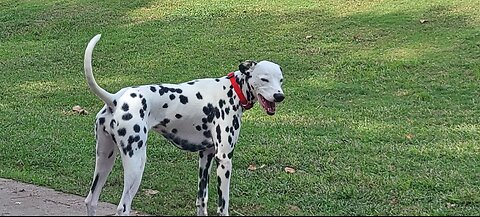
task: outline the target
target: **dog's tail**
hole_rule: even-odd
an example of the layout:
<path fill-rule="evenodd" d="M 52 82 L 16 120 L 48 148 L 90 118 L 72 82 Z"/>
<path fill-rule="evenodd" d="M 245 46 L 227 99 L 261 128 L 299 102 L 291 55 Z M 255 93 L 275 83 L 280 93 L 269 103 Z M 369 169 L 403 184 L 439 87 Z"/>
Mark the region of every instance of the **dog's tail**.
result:
<path fill-rule="evenodd" d="M 85 75 L 87 80 L 88 85 L 91 91 L 96 95 L 110 107 L 114 107 L 113 100 L 113 95 L 102 88 L 97 84 L 94 78 L 92 71 L 92 53 L 94 48 L 96 44 L 100 39 L 101 35 L 99 34 L 98 34 L 90 40 L 85 51 L 84 62 Z"/>

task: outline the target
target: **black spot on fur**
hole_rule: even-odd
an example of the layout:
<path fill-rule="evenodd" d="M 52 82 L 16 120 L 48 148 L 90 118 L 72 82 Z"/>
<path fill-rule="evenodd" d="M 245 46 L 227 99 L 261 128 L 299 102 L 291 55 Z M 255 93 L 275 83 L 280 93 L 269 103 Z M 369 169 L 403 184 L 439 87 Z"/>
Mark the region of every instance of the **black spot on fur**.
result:
<path fill-rule="evenodd" d="M 199 125 L 197 125 L 196 128 L 197 131 L 201 131 L 202 127 Z"/>
<path fill-rule="evenodd" d="M 199 93 L 198 91 L 196 95 L 197 99 L 202 100 L 203 98 L 201 94 L 200 95 L 200 91 Z"/>
<path fill-rule="evenodd" d="M 127 205 L 123 204 L 123 212 L 126 212 L 126 206 Z"/>
<path fill-rule="evenodd" d="M 230 109 L 230 107 L 226 107 L 228 108 L 225 108 L 225 112 L 228 116 Z"/>
<path fill-rule="evenodd" d="M 228 169 L 225 173 L 225 176 L 228 180 L 230 176 L 230 172 Z"/>
<path fill-rule="evenodd" d="M 106 113 L 107 109 L 106 111 L 106 108 L 102 110 L 101 114 L 102 114 Z"/>
<path fill-rule="evenodd" d="M 226 103 L 226 101 L 222 99 L 220 100 L 219 101 L 219 107 L 222 108 L 223 108 L 223 107 Z"/>
<path fill-rule="evenodd" d="M 211 107 L 207 106 L 204 106 L 203 109 L 203 111 L 205 115 L 209 115 L 211 112 Z"/>
<path fill-rule="evenodd" d="M 237 130 L 239 127 L 239 121 L 236 115 L 235 116 L 234 114 L 232 123 L 235 130 Z"/>
<path fill-rule="evenodd" d="M 139 110 L 140 116 L 142 119 L 143 119 L 145 115 L 144 110 L 142 109 Z"/>
<path fill-rule="evenodd" d="M 124 111 L 128 111 L 129 109 L 129 105 L 126 103 L 124 103 L 122 107 L 123 112 Z"/>
<path fill-rule="evenodd" d="M 234 105 L 234 101 L 233 98 L 230 98 L 229 101 L 230 105 Z"/>
<path fill-rule="evenodd" d="M 121 136 L 125 136 L 126 134 L 126 129 L 124 128 L 122 128 L 117 131 L 120 137 Z"/>
<path fill-rule="evenodd" d="M 150 90 L 153 92 L 156 92 L 156 87 L 152 86 L 150 86 Z"/>
<path fill-rule="evenodd" d="M 145 126 L 143 129 L 144 134 L 145 133 L 147 133 L 147 130 Z"/>
<path fill-rule="evenodd" d="M 218 110 L 218 108 L 214 108 L 212 104 L 210 103 L 208 103 L 206 107 L 205 105 L 203 108 L 203 112 L 207 115 L 207 121 L 211 123 L 212 122 L 215 115 L 215 110 L 216 109 Z"/>
<path fill-rule="evenodd" d="M 166 102 L 163 106 L 163 108 L 168 108 L 168 104 Z"/>
<path fill-rule="evenodd" d="M 133 118 L 132 114 L 128 113 L 127 113 L 123 115 L 122 118 L 122 119 L 127 121 Z"/>
<path fill-rule="evenodd" d="M 112 119 L 110 123 L 110 127 L 113 129 L 115 125 L 116 122 L 115 119 Z"/>
<path fill-rule="evenodd" d="M 165 89 L 161 86 L 160 85 L 159 92 L 160 97 L 161 96 L 165 93 Z"/>
<path fill-rule="evenodd" d="M 141 140 L 139 141 L 138 142 L 138 148 L 140 149 L 143 145 L 143 141 Z"/>
<path fill-rule="evenodd" d="M 129 95 L 133 98 L 135 98 L 137 96 L 136 93 L 132 93 Z"/>
<path fill-rule="evenodd" d="M 168 97 L 172 100 L 175 99 L 175 95 L 173 94 L 172 94 Z"/>
<path fill-rule="evenodd" d="M 223 211 L 225 205 L 225 201 L 222 196 L 221 183 L 221 179 L 218 175 L 217 178 L 217 182 L 218 180 L 217 184 L 218 198 L 218 207 L 222 207 L 220 208 L 220 212 L 224 212 Z"/>
<path fill-rule="evenodd" d="M 111 137 L 114 143 L 117 144 L 116 138 L 115 138 L 114 134 L 111 134 Z"/>
<path fill-rule="evenodd" d="M 166 127 L 166 123 L 167 125 L 170 121 L 170 120 L 166 118 L 160 122 L 160 126 L 161 125 L 165 127 Z"/>
<path fill-rule="evenodd" d="M 218 82 L 221 80 L 217 78 L 216 77 L 215 81 Z"/>
<path fill-rule="evenodd" d="M 178 119 L 182 118 L 182 115 L 181 114 L 177 114 L 174 116 Z"/>
<path fill-rule="evenodd" d="M 180 93 L 184 92 L 183 91 L 182 89 L 178 89 L 178 87 L 175 91 L 175 92 Z"/>
<path fill-rule="evenodd" d="M 231 89 L 227 92 L 227 95 L 230 99 L 233 95 L 233 90 Z"/>
<path fill-rule="evenodd" d="M 99 174 L 96 174 L 95 178 L 91 187 L 91 192 L 93 193 L 95 189 L 99 178 Z"/>
<path fill-rule="evenodd" d="M 137 124 L 135 124 L 133 128 L 136 133 L 139 133 L 140 131 L 140 126 Z"/>
<path fill-rule="evenodd" d="M 188 103 L 188 98 L 186 96 L 182 95 L 180 95 L 179 98 L 181 103 L 184 104 Z"/>
<path fill-rule="evenodd" d="M 147 110 L 147 105 L 146 100 L 144 97 L 141 102 L 143 106 L 143 110 Z"/>
<path fill-rule="evenodd" d="M 106 118 L 102 117 L 98 119 L 99 123 L 99 125 L 103 125 L 105 123 L 105 119 Z"/>
<path fill-rule="evenodd" d="M 113 156 L 114 152 L 115 151 L 111 151 L 109 155 L 108 154 L 108 158 L 111 158 Z"/>
<path fill-rule="evenodd" d="M 234 153 L 233 149 L 228 155 L 228 158 L 231 159 L 232 159 L 233 155 L 233 151 Z"/>
<path fill-rule="evenodd" d="M 172 128 L 172 133 L 176 134 L 178 131 L 178 130 L 174 128 L 173 130 Z"/>
<path fill-rule="evenodd" d="M 220 116 L 220 111 L 216 106 L 214 109 L 215 117 L 218 119 Z"/>
<path fill-rule="evenodd" d="M 216 130 L 218 143 L 221 143 L 221 130 L 220 125 L 217 125 Z"/>
<path fill-rule="evenodd" d="M 134 143 L 135 139 L 132 135 L 130 137 L 129 135 L 128 141 L 129 146 L 130 145 Z"/>
<path fill-rule="evenodd" d="M 189 82 L 186 84 L 192 85 L 196 83 L 192 81 L 193 82 Z"/>
<path fill-rule="evenodd" d="M 206 138 L 211 138 L 211 132 L 207 130 L 208 131 L 204 131 L 204 133 L 203 133 Z"/>
<path fill-rule="evenodd" d="M 118 101 L 114 100 L 113 101 L 114 106 L 117 106 L 117 102 Z"/>

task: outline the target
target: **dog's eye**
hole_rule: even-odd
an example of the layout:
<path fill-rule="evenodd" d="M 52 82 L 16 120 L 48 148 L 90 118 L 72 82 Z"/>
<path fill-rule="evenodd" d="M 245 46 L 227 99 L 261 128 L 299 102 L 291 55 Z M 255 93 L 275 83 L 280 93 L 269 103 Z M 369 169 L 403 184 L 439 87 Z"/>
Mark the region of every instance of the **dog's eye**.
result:
<path fill-rule="evenodd" d="M 261 78 L 261 80 L 265 82 L 269 82 L 269 80 L 264 78 Z"/>

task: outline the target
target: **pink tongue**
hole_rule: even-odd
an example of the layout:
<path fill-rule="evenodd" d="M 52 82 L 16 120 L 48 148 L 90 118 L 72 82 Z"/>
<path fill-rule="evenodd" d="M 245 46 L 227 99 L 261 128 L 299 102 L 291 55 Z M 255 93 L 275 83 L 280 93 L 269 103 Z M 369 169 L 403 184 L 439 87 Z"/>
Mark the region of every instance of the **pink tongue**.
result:
<path fill-rule="evenodd" d="M 276 112 L 275 111 L 275 103 L 267 101 L 268 100 L 263 101 L 265 102 L 265 104 L 267 112 L 272 113 Z"/>

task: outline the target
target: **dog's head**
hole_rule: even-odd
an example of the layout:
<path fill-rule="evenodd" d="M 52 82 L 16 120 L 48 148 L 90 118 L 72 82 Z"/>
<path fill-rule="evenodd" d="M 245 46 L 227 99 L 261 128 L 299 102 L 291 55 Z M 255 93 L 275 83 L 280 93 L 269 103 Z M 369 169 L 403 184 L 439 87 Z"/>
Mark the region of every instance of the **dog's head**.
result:
<path fill-rule="evenodd" d="M 250 77 L 249 82 L 248 82 L 251 87 L 252 91 L 254 95 L 258 100 L 261 106 L 266 112 L 267 114 L 271 115 L 275 114 L 276 104 L 282 102 L 285 98 L 282 87 L 283 80 L 283 76 L 281 67 L 277 64 L 269 61 L 261 61 L 257 63 L 253 61 L 245 61 L 239 65 L 239 70 L 244 74 Z"/>

